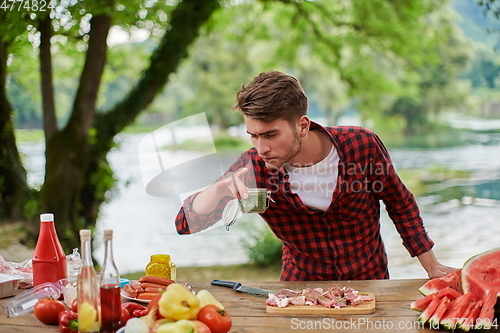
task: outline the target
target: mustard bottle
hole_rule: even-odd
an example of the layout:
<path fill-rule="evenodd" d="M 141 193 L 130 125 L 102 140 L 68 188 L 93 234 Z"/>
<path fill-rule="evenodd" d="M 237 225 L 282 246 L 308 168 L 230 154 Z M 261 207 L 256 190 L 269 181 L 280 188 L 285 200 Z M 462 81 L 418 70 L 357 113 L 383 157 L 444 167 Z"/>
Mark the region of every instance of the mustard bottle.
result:
<path fill-rule="evenodd" d="M 175 264 L 171 260 L 170 255 L 166 254 L 154 254 L 156 255 L 151 255 L 150 260 L 145 269 L 145 275 L 154 276 L 168 279 L 172 280 L 176 280 L 176 268 Z"/>

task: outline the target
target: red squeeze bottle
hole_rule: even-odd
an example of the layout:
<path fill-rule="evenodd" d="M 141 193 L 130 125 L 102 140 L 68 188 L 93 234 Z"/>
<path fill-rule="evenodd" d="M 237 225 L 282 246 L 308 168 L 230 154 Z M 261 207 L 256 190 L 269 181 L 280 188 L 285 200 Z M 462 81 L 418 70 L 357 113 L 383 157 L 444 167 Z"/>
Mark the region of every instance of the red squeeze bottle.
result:
<path fill-rule="evenodd" d="M 33 280 L 34 287 L 43 283 L 50 282 L 54 283 L 61 279 L 67 278 L 67 261 L 66 256 L 58 238 L 54 223 L 54 215 L 50 213 L 40 215 L 40 232 L 32 260 Z"/>

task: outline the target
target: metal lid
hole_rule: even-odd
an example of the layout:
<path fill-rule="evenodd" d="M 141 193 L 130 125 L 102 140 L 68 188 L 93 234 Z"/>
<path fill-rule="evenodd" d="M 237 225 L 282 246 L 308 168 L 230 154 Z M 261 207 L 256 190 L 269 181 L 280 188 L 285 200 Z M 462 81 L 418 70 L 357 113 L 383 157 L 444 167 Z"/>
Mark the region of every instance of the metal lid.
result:
<path fill-rule="evenodd" d="M 237 199 L 233 199 L 228 202 L 225 207 L 222 214 L 222 220 L 226 226 L 226 230 L 229 230 L 229 227 L 232 226 L 241 215 L 242 214 L 240 210 L 238 201 Z"/>

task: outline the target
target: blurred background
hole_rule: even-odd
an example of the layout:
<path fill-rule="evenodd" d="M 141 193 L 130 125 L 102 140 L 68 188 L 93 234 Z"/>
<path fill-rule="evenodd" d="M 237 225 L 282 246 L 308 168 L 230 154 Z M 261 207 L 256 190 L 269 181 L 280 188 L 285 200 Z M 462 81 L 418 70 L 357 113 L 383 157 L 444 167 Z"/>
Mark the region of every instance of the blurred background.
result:
<path fill-rule="evenodd" d="M 222 225 L 196 235 L 178 236 L 173 223 L 180 206 L 179 198 L 154 197 L 146 193 L 138 150 L 139 144 L 149 133 L 177 120 L 204 112 L 214 141 L 207 144 L 188 128 L 179 128 L 168 143 L 159 147 L 164 158 L 172 162 L 189 160 L 212 149 L 244 151 L 251 146 L 240 115 L 233 110 L 236 91 L 263 70 L 279 70 L 299 78 L 309 98 L 309 117 L 325 126 L 360 125 L 375 131 L 387 146 L 402 179 L 417 198 L 429 234 L 436 244 L 434 250 L 441 263 L 459 268 L 471 256 L 498 246 L 500 238 L 500 59 L 500 1 L 414 0 L 406 4 L 389 0 L 343 1 L 164 0 L 82 1 L 59 0 L 48 3 L 47 7 L 5 7 L 0 12 L 0 227 L 17 236 L 23 245 L 33 249 L 38 235 L 38 213 L 54 212 L 59 237 L 67 253 L 79 246 L 78 229 L 94 229 L 94 254 L 97 264 L 103 259 L 102 229 L 115 229 L 115 261 L 123 274 L 143 270 L 152 253 L 169 253 L 178 266 L 230 265 L 250 262 L 265 266 L 279 263 L 280 244 L 258 215 L 246 214 L 227 232 Z M 385 210 L 381 220 L 392 278 L 427 277 L 417 260 L 409 256 Z"/>

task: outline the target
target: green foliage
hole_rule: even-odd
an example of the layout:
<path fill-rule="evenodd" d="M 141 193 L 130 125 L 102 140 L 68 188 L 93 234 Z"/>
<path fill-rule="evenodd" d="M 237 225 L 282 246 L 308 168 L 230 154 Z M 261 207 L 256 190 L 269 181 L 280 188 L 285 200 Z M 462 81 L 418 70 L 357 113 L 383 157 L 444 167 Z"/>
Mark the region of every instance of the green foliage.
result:
<path fill-rule="evenodd" d="M 247 227 L 248 238 L 243 239 L 242 241 L 247 250 L 249 259 L 254 263 L 260 266 L 271 266 L 281 262 L 282 250 L 282 243 L 267 226 L 260 228 L 254 227 Z"/>

